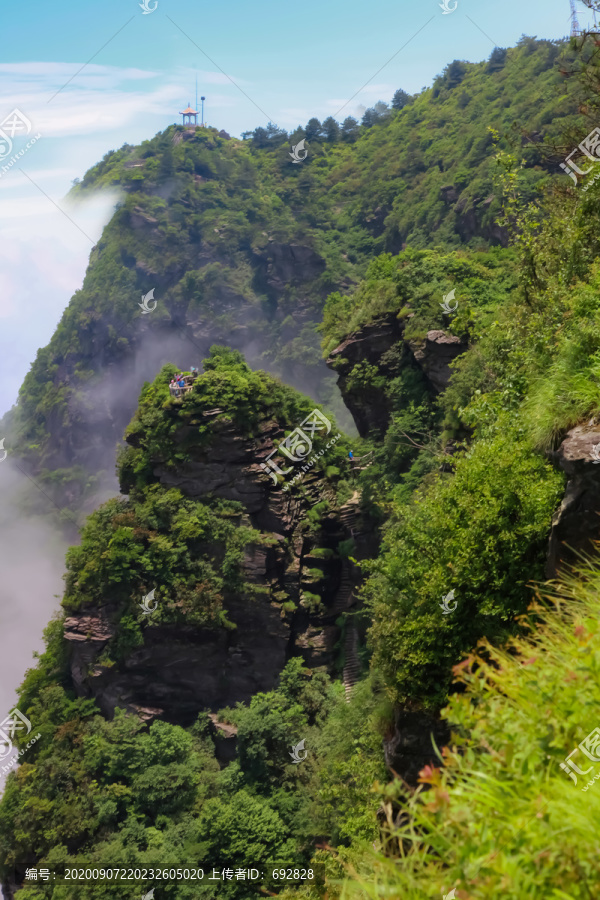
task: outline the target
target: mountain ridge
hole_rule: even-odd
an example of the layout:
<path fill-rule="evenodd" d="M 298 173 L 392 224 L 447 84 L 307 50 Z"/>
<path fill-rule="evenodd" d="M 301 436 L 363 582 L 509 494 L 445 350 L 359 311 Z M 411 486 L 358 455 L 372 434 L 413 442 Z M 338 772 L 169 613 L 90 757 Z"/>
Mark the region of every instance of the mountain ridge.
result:
<path fill-rule="evenodd" d="M 430 89 L 399 111 L 391 111 L 360 131 L 352 144 L 313 139 L 308 161 L 292 167 L 285 149 L 224 138 L 214 130 L 173 127 L 138 147 L 111 152 L 72 189 L 75 197 L 105 186 L 122 190 L 125 195 L 92 253 L 82 289 L 75 294 L 48 346 L 40 351 L 22 386 L 17 405 L 2 421 L 13 451 L 58 504 L 91 509 L 100 484 L 114 488 L 111 462 L 142 385 L 168 360 L 188 369 L 190 352 L 205 357 L 212 343 L 226 343 L 243 351 L 251 364 L 264 367 L 330 406 L 349 428 L 332 379 L 322 361 L 315 332 L 328 293 L 349 290 L 364 273 L 368 258 L 381 251 L 398 252 L 407 240 L 419 248 L 421 227 L 443 245 L 505 243 L 506 238 L 493 230 L 499 202 L 494 198 L 492 136 L 480 116 L 486 104 L 498 130 L 510 132 L 515 110 L 529 121 L 538 143 L 523 143 L 529 194 L 546 174 L 556 151 L 541 152 L 543 136 L 555 136 L 576 119 L 574 102 L 558 90 L 559 102 L 540 100 L 538 93 L 559 85 L 558 62 L 565 43 L 524 39 L 516 47 L 479 64 L 451 63 Z M 159 304 L 151 315 L 141 316 L 138 300 L 153 287 Z M 510 88 L 516 97 L 508 115 L 503 98 Z M 458 119 L 467 129 L 461 140 L 451 122 Z M 530 96 L 533 72 L 544 83 Z M 460 98 L 471 89 L 468 103 Z"/>

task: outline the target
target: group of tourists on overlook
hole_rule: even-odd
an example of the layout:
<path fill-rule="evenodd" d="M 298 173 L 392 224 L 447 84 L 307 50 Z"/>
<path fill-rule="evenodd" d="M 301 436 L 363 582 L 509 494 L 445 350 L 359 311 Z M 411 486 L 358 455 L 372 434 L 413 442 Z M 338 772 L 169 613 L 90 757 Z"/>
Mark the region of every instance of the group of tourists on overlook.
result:
<path fill-rule="evenodd" d="M 195 367 L 191 367 L 189 376 L 180 373 L 172 379 L 169 385 L 169 389 L 172 396 L 177 397 L 181 396 L 192 388 L 193 383 L 198 376 L 198 369 Z"/>

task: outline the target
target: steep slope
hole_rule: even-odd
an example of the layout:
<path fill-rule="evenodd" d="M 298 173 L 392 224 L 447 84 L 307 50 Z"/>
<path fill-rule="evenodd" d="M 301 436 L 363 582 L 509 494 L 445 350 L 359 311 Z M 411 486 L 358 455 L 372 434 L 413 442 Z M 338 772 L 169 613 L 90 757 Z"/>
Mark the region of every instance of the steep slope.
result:
<path fill-rule="evenodd" d="M 552 889 L 592 897 L 598 880 L 593 850 L 562 839 L 565 820 L 581 843 L 590 822 L 554 775 L 596 702 L 593 690 L 578 721 L 581 686 L 594 677 L 597 574 L 593 568 L 559 594 L 574 605 L 572 618 L 535 611 L 548 627 L 529 642 L 519 634 L 534 585 L 543 577 L 548 541 L 565 480 L 556 463 L 573 479 L 552 533 L 550 563 L 564 568 L 563 540 L 590 551 L 597 522 L 597 446 L 600 297 L 598 218 L 600 184 L 583 193 L 550 184 L 540 209 L 528 205 L 547 164 L 533 147 L 528 165 L 515 174 L 506 158 L 517 249 L 481 249 L 494 232 L 492 201 L 474 213 L 470 248 L 456 248 L 463 207 L 440 210 L 437 193 L 447 157 L 457 167 L 465 152 L 442 157 L 433 179 L 425 169 L 413 173 L 421 188 L 432 178 L 427 210 L 394 205 L 397 171 L 386 186 L 382 159 L 359 184 L 351 161 L 415 127 L 420 104 L 434 117 L 452 106 L 451 135 L 471 99 L 457 93 L 477 68 L 451 64 L 438 84 L 400 114 L 370 127 L 350 146 L 316 146 L 310 168 L 294 167 L 293 217 L 322 216 L 310 230 L 328 278 L 335 268 L 330 242 L 348 249 L 348 284 L 330 294 L 323 309 L 324 350 L 362 435 L 350 464 L 343 438 L 332 447 L 326 425 L 309 436 L 325 452 L 306 473 L 297 471 L 306 454 L 295 438 L 315 405 L 262 372 L 252 372 L 235 351 L 214 349 L 191 390 L 179 399 L 169 392 L 170 364 L 144 389 L 118 461 L 124 500 L 111 500 L 89 518 L 81 546 L 70 550 L 64 620 L 49 626 L 47 651 L 25 680 L 19 705 L 41 731 L 0 804 L 0 866 L 9 897 L 28 865 L 137 865 L 202 863 L 264 866 L 261 892 L 281 891 L 269 865 L 318 867 L 317 886 L 284 889 L 282 897 L 339 897 L 438 896 L 452 887 L 481 899 L 501 890 L 542 898 Z M 103 162 L 86 184 L 137 182 L 119 214 L 174 246 L 181 231 L 164 223 L 182 212 L 171 188 L 219 149 L 216 135 L 174 130 L 139 151 L 128 147 Z M 554 77 L 555 45 L 524 40 L 515 51 L 494 53 L 478 84 L 522 87 L 517 106 Z M 277 149 L 227 143 L 224 152 L 255 165 L 271 200 L 283 198 L 284 168 Z M 225 192 L 203 173 L 218 232 L 235 255 L 241 219 L 224 209 Z M 62 438 L 59 417 L 46 434 L 44 416 L 56 399 L 54 387 L 33 377 L 41 447 L 54 453 Z M 320 189 L 346 166 L 353 179 L 339 189 L 352 195 L 352 212 L 323 227 L 330 201 Z M 256 887 L 232 881 L 202 886 L 201 896 L 239 900 L 256 896 Z M 221 295 L 193 326 L 206 340 L 220 324 Z M 58 888 L 65 899 L 111 897 L 111 885 Z M 276 322 L 280 304 L 296 307 L 287 273 L 268 287 L 282 292 L 268 312 Z M 390 188 L 384 221 L 356 215 Z M 492 162 L 486 137 L 472 159 L 484 182 Z M 416 250 L 395 243 L 414 220 L 426 223 L 427 234 L 414 228 Z M 484 637 L 483 649 L 460 684 L 461 661 Z M 128 224 L 123 239 L 136 269 L 147 245 L 128 244 Z M 191 900 L 196 886 L 170 885 L 176 900 Z M 263 468 L 276 447 L 285 475 Z M 459 306 L 455 316 L 439 306 L 453 289 Z M 45 887 L 25 887 L 22 900 L 43 900 Z M 356 602 L 363 572 L 369 622 Z M 147 616 L 139 603 L 154 590 L 158 607 Z M 429 232 L 439 235 L 436 251 L 421 246 Z M 357 885 L 339 886 L 351 863 Z M 26 402 L 12 420 L 28 428 Z M 75 340 L 80 322 L 72 312 L 74 326 L 60 336 Z M 306 763 L 289 757 L 306 743 Z M 440 773 L 433 738 L 448 766 Z M 72 392 L 56 410 L 68 417 Z M 438 712 L 451 695 L 451 707 L 440 722 Z M 210 278 L 193 301 L 201 307 Z M 581 531 L 574 529 L 581 508 L 586 515 Z M 370 660 L 361 639 L 368 625 Z M 368 661 L 373 675 L 356 680 Z M 129 169 L 137 154 L 149 162 Z M 279 222 L 290 221 L 282 200 Z M 303 184 L 311 188 L 301 211 Z"/>
<path fill-rule="evenodd" d="M 345 884 L 344 897 L 359 900 L 399 897 L 415 900 L 451 895 L 478 900 L 499 896 L 543 900 L 553 894 L 580 900 L 599 895 L 600 873 L 595 845 L 588 836 L 600 819 L 598 734 L 600 574 L 596 563 L 544 601 L 546 608 L 536 607 L 528 621 L 530 631 L 501 650 L 484 643 L 455 669 L 456 692 L 443 715 L 453 734 L 434 766 L 422 769 L 418 792 L 409 792 L 399 780 L 389 785 L 384 799 L 382 839 L 385 854 L 351 853 L 352 884 Z"/>
<path fill-rule="evenodd" d="M 347 569 L 337 547 L 352 537 L 342 519 L 334 483 L 339 482 L 342 495 L 350 489 L 340 480 L 345 440 L 311 402 L 262 373 L 252 373 L 238 353 L 215 348 L 189 392 L 180 397 L 170 395 L 169 382 L 176 367 L 165 366 L 153 384 L 145 386 L 138 411 L 126 434 L 129 447 L 120 457 L 121 488 L 129 499 L 109 501 L 91 516 L 79 547 L 69 550 L 65 599 L 65 640 L 70 644 L 70 676 L 79 695 L 93 696 L 106 716 L 119 706 L 149 719 L 158 716 L 189 725 L 203 708 L 215 711 L 273 688 L 288 659 L 300 654 L 308 664 L 335 672 L 340 629 L 336 623 L 355 601 L 340 590 Z M 311 434 L 312 451 L 303 444 L 290 444 L 311 467 L 291 489 L 262 461 L 271 459 L 292 423 L 305 423 L 301 434 Z M 140 601 L 149 593 L 159 608 L 149 618 Z"/>
<path fill-rule="evenodd" d="M 322 742 L 322 756 L 335 771 L 339 755 L 347 756 L 347 735 L 331 749 L 332 737 L 351 720 L 361 730 L 366 709 L 374 709 L 374 694 L 360 685 L 355 709 L 349 709 L 343 685 L 330 680 L 349 666 L 343 636 L 350 629 L 353 636 L 353 682 L 360 676 L 360 623 L 347 624 L 357 610 L 358 567 L 347 559 L 350 549 L 358 560 L 367 552 L 370 530 L 357 501 L 348 467 L 346 439 L 311 401 L 263 372 L 252 372 L 238 352 L 215 347 L 186 392 L 175 396 L 168 387 L 176 368 L 169 364 L 144 389 L 118 464 L 125 498 L 109 500 L 89 517 L 80 544 L 68 551 L 64 614 L 47 628 L 47 650 L 23 684 L 19 706 L 40 735 L 9 779 L 0 810 L 0 869 L 5 897 L 38 900 L 39 886 L 23 885 L 27 865 L 56 868 L 88 860 L 100 868 L 134 861 L 149 871 L 150 858 L 160 852 L 162 866 L 207 869 L 201 896 L 245 900 L 255 895 L 257 885 L 208 883 L 209 867 L 252 866 L 265 890 L 278 886 L 274 866 L 309 867 L 310 845 L 331 814 L 309 785 L 317 776 L 315 749 Z M 372 833 L 376 798 L 368 796 L 370 779 L 384 774 L 380 740 L 365 732 L 369 758 L 354 789 L 368 806 Z M 110 897 L 114 884 L 63 886 L 64 897 Z M 168 890 L 184 900 L 198 887 L 186 878 Z M 273 459 L 291 470 L 282 475 L 264 462 Z M 33 817 L 26 811 L 34 794 L 37 810 Z M 163 877 L 148 875 L 146 889 Z M 289 746 L 300 748 L 292 763 Z"/>
<path fill-rule="evenodd" d="M 371 255 L 386 249 L 397 253 L 408 240 L 418 248 L 434 238 L 442 245 L 505 243 L 506 235 L 493 224 L 498 207 L 492 177 L 495 166 L 488 123 L 502 134 L 512 132 L 526 159 L 528 196 L 547 171 L 556 171 L 557 154 L 549 148 L 564 128 L 578 120 L 573 102 L 561 91 L 558 67 L 562 44 L 524 39 L 518 46 L 476 66 L 453 62 L 435 84 L 403 109 L 357 130 L 356 141 L 330 143 L 315 137 L 304 165 L 293 166 L 281 138 L 261 149 L 210 130 L 173 127 L 137 148 L 127 146 L 106 156 L 73 191 L 77 195 L 109 185 L 123 190 L 123 199 L 92 253 L 83 288 L 73 298 L 50 344 L 40 352 L 23 386 L 17 408 L 4 421 L 8 447 L 60 505 L 90 508 L 100 483 L 113 483 L 114 448 L 132 414 L 141 384 L 170 359 L 186 369 L 217 340 L 243 350 L 252 365 L 262 365 L 342 412 L 332 381 L 320 357 L 314 332 L 326 295 L 333 290 L 347 291 L 362 274 Z M 150 314 L 138 305 L 152 289 L 157 305 Z M 533 133 L 534 141 L 521 137 L 521 127 Z"/>

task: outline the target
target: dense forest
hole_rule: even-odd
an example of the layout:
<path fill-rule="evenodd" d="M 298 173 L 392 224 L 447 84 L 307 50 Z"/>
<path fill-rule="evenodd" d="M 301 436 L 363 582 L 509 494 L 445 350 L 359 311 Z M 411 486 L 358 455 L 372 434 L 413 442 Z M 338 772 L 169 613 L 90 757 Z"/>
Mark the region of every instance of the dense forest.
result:
<path fill-rule="evenodd" d="M 600 570 L 597 563 L 600 501 L 600 185 L 591 173 L 568 179 L 559 165 L 596 127 L 600 70 L 596 36 L 553 42 L 526 37 L 479 64 L 452 61 L 428 90 L 368 109 L 362 122 L 313 119 L 290 135 L 270 123 L 237 139 L 215 129 L 172 127 L 140 145 L 111 152 L 72 189 L 76 198 L 108 187 L 121 191 L 116 211 L 92 253 L 87 273 L 48 346 L 40 351 L 3 426 L 22 464 L 63 510 L 57 516 L 33 493 L 23 499 L 30 515 L 52 516 L 71 535 L 61 612 L 46 627 L 46 648 L 24 678 L 17 705 L 38 736 L 9 777 L 0 805 L 0 870 L 5 896 L 21 900 L 138 897 L 155 887 L 157 899 L 280 897 L 284 900 L 596 897 L 600 871 L 594 838 L 600 707 Z M 205 869 L 201 882 L 147 877 L 128 885 L 26 882 L 28 869 Z M 100 502 L 115 460 L 121 496 Z M 309 153 L 300 166 L 290 164 L 290 148 L 304 139 Z M 158 305 L 145 316 L 138 301 L 153 288 Z M 589 152 L 575 158 L 586 173 L 597 161 Z"/>

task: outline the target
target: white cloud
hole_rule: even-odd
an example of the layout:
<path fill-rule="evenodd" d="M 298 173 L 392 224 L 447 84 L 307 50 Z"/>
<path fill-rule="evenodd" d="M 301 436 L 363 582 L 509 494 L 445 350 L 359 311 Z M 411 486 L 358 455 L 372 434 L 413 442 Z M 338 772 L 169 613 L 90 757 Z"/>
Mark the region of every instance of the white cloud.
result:
<path fill-rule="evenodd" d="M 72 179 L 72 167 L 63 167 L 39 169 L 33 169 L 28 167 L 28 174 L 36 181 L 61 180 L 63 183 L 65 178 Z M 0 181 L 0 191 L 5 190 L 22 191 L 22 185 L 18 178 L 16 179 L 5 175 Z M 2 164 L 0 160 L 0 171 Z M 22 158 L 24 164 L 25 157 Z"/>
<path fill-rule="evenodd" d="M 372 84 L 368 85 L 359 92 L 359 95 L 364 93 L 378 95 L 378 99 L 380 97 L 388 96 L 395 92 L 396 88 L 389 84 L 383 83 L 381 84 Z"/>
<path fill-rule="evenodd" d="M 64 200 L 74 177 L 80 177 L 110 150 L 122 146 L 124 140 L 135 145 L 178 119 L 178 112 L 194 97 L 182 93 L 182 84 L 194 84 L 195 75 L 181 67 L 159 78 L 155 72 L 134 68 L 89 65 L 50 103 L 46 101 L 79 69 L 78 65 L 55 62 L 0 63 L 0 95 L 11 98 L 0 103 L 0 122 L 16 107 L 32 122 L 32 134 L 40 132 L 42 137 L 0 177 L 0 266 L 3 287 L 0 293 L 0 416 L 15 401 L 17 390 L 39 347 L 46 345 L 73 293 L 82 285 L 92 244 L 97 241 L 114 208 L 115 195 L 103 195 L 75 208 Z M 222 73 L 198 72 L 198 82 L 219 85 L 206 107 L 206 117 L 209 124 L 221 109 L 247 103 Z M 13 155 L 25 146 L 29 137 L 15 136 Z"/>
<path fill-rule="evenodd" d="M 74 135 L 86 135 L 118 129 L 140 115 L 161 114 L 170 107 L 174 108 L 181 91 L 174 85 L 162 85 L 154 91 L 146 93 L 114 90 L 95 91 L 79 88 L 58 95 L 52 103 L 40 102 L 39 91 L 33 89 L 26 95 L 22 93 L 16 97 L 15 105 L 30 119 L 34 132 L 40 132 L 44 138 Z"/>
<path fill-rule="evenodd" d="M 5 73 L 12 75 L 20 75 L 31 78 L 37 78 L 43 75 L 48 81 L 52 76 L 58 79 L 72 77 L 83 64 L 55 62 L 13 62 L 11 63 L 0 63 L 0 74 Z M 159 73 L 141 69 L 87 64 L 82 72 L 82 77 L 104 75 L 120 80 L 131 79 L 142 79 L 154 77 Z"/>
<path fill-rule="evenodd" d="M 147 85 L 144 90 L 126 88 L 122 83 L 134 73 L 139 73 L 140 78 L 153 78 L 155 73 L 144 73 L 139 70 L 115 69 L 100 82 L 92 83 L 89 78 L 83 78 L 86 69 L 65 89 L 48 102 L 49 98 L 65 83 L 62 77 L 57 79 L 54 72 L 45 72 L 50 64 L 43 64 L 37 77 L 25 82 L 18 82 L 0 67 L 0 95 L 10 92 L 11 100 L 5 110 L 0 109 L 1 120 L 16 107 L 32 122 L 33 133 L 39 132 L 44 138 L 65 137 L 77 135 L 88 138 L 93 135 L 123 130 L 125 126 L 144 121 L 148 122 L 149 117 L 157 117 L 156 127 L 165 127 L 165 112 L 172 109 L 172 121 L 176 120 L 182 105 L 194 99 L 182 93 L 181 82 L 190 82 L 190 76 L 177 78 L 175 74 L 153 86 Z M 239 103 L 235 86 L 223 75 L 216 73 L 200 73 L 204 81 L 231 87 L 231 92 L 211 95 L 209 109 L 230 108 Z"/>

